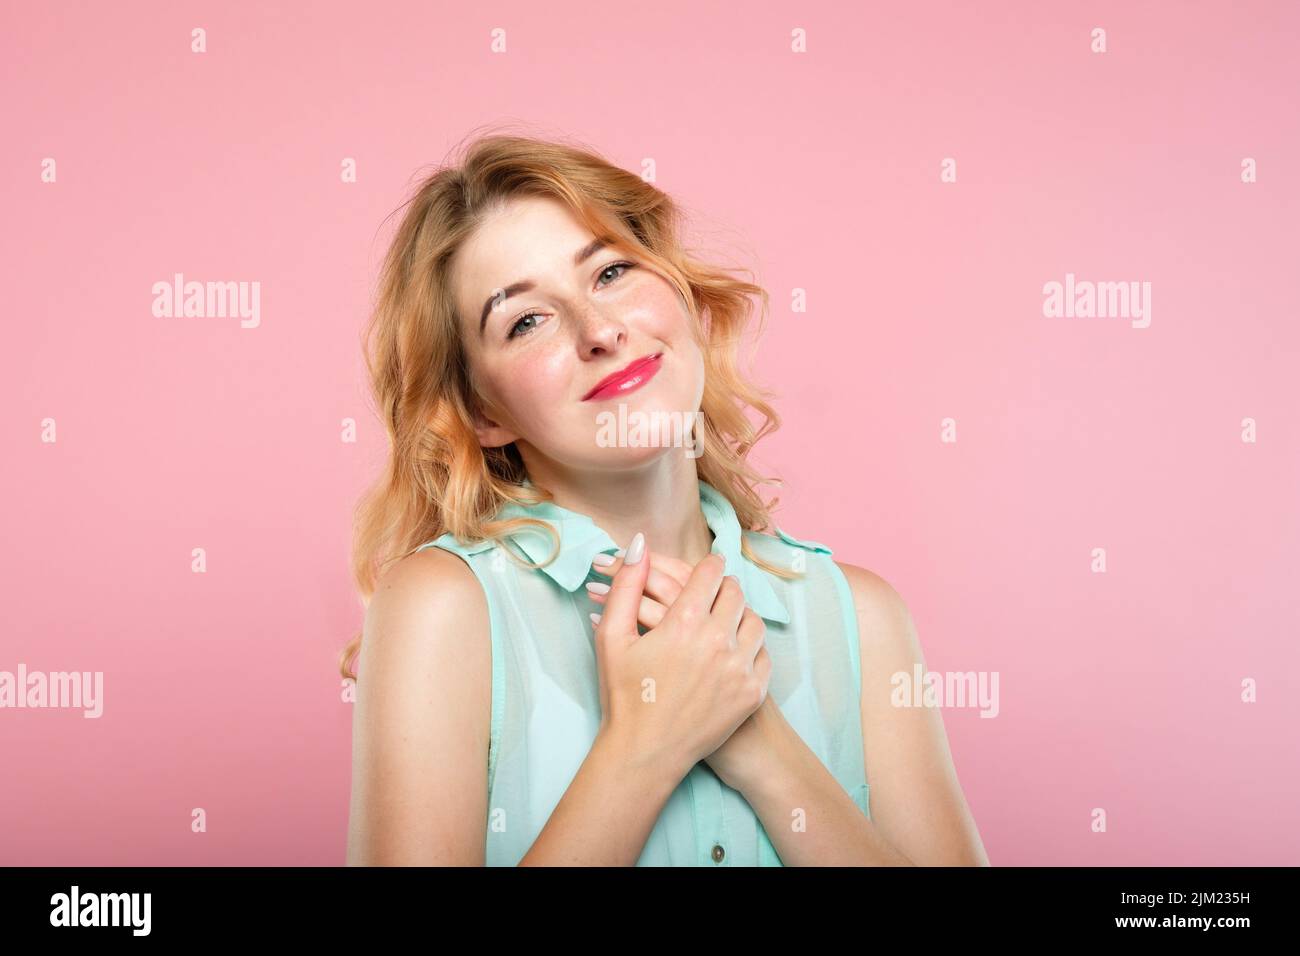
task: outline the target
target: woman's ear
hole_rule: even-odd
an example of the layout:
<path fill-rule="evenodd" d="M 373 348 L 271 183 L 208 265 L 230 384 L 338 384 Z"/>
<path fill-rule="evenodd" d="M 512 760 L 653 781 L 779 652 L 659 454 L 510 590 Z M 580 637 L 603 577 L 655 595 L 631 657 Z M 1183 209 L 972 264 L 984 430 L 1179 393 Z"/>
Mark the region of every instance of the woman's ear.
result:
<path fill-rule="evenodd" d="M 708 304 L 704 304 L 699 311 L 699 317 L 698 321 L 701 328 L 707 328 L 711 315 Z M 683 307 L 689 309 L 686 299 L 682 297 Z"/>
<path fill-rule="evenodd" d="M 516 440 L 517 434 L 493 420 L 489 415 L 490 410 L 486 410 L 482 403 L 475 402 L 472 412 L 472 417 L 477 438 L 481 447 L 494 448 L 505 446 Z"/>

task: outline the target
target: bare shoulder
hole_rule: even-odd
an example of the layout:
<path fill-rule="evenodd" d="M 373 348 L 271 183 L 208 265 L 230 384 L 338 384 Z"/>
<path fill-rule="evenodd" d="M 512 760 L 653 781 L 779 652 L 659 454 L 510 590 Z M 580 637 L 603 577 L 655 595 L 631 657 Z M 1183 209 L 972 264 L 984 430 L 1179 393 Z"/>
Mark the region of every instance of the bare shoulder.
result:
<path fill-rule="evenodd" d="M 365 615 L 358 668 L 370 667 L 369 684 L 389 692 L 409 686 L 424 690 L 462 681 L 474 688 L 481 677 L 490 676 L 490 623 L 486 598 L 474 571 L 459 556 L 440 548 L 429 548 L 400 558 L 378 581 Z"/>
<path fill-rule="evenodd" d="M 835 561 L 848 582 L 854 601 L 860 628 L 860 640 L 864 653 L 886 651 L 920 657 L 920 643 L 910 610 L 899 592 L 884 578 L 872 571 L 852 564 Z"/>
<path fill-rule="evenodd" d="M 481 615 L 482 623 L 487 624 L 486 600 L 475 573 L 459 556 L 441 548 L 433 547 L 405 556 L 393 565 L 378 581 L 366 613 L 366 626 L 385 634 L 410 635 L 413 624 L 448 622 L 447 615 L 456 615 L 451 623 L 473 626 Z M 441 633 L 451 629 L 444 626 L 437 628 Z M 363 646 L 368 632 L 363 632 Z"/>
<path fill-rule="evenodd" d="M 353 729 L 353 787 L 348 852 L 348 863 L 378 865 L 481 865 L 483 861 L 487 795 L 486 776 L 491 707 L 491 663 L 490 624 L 486 598 L 474 571 L 457 555 L 440 548 L 430 548 L 401 558 L 380 578 L 366 612 L 359 658 Z"/>

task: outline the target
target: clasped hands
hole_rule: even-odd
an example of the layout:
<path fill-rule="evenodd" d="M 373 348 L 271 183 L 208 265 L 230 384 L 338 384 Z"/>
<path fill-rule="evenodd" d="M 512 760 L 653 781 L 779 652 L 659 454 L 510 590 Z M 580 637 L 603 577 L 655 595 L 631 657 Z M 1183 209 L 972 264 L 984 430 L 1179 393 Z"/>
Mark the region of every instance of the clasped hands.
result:
<path fill-rule="evenodd" d="M 757 636 L 758 648 L 753 660 L 754 674 L 761 678 L 763 690 L 761 703 L 732 733 L 720 746 L 703 758 L 725 785 L 742 791 L 762 774 L 766 759 L 770 756 L 775 736 L 784 725 L 784 716 L 767 691 L 771 662 L 764 645 L 766 627 L 761 617 L 745 604 L 738 630 Z M 637 623 L 648 631 L 658 627 L 678 599 L 697 566 L 644 548 L 643 560 L 648 560 L 649 566 L 637 611 Z M 612 578 L 623 568 L 624 551 L 620 551 L 614 556 L 599 554 L 593 562 L 595 573 Z M 590 600 L 604 608 L 611 585 L 600 582 L 589 582 L 586 587 Z"/>

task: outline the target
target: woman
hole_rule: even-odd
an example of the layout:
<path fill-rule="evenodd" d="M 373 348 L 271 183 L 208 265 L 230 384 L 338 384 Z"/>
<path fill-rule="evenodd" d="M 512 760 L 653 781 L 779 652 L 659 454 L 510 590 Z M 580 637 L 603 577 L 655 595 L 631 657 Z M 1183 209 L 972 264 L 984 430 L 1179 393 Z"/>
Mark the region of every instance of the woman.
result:
<path fill-rule="evenodd" d="M 753 490 L 764 481 L 745 460 L 752 446 L 780 420 L 737 369 L 737 345 L 758 287 L 689 257 L 679 244 L 678 210 L 664 192 L 582 148 L 521 137 L 488 135 L 420 185 L 386 256 L 367 352 L 375 395 L 393 445 L 387 473 L 360 509 L 354 571 L 367 608 L 362 635 L 343 652 L 343 673 L 357 678 L 349 864 L 701 865 L 988 864 L 957 780 L 938 711 L 891 706 L 890 674 L 911 671 L 922 656 L 906 606 L 887 583 L 869 571 L 832 560 L 830 548 L 767 529 L 770 507 Z M 688 422 L 685 430 L 641 426 Z M 756 431 L 745 409 L 764 419 Z"/>

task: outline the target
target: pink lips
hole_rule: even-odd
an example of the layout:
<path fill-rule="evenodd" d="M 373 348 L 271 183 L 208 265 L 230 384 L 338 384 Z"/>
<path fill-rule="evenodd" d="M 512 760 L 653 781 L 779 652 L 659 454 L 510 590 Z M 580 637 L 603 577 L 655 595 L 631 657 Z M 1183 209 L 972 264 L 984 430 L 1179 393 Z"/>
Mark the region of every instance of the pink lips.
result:
<path fill-rule="evenodd" d="M 589 392 L 583 397 L 584 401 L 602 399 L 629 393 L 642 386 L 656 374 L 662 365 L 662 353 L 657 353 L 638 360 L 621 370 L 603 379 Z"/>

